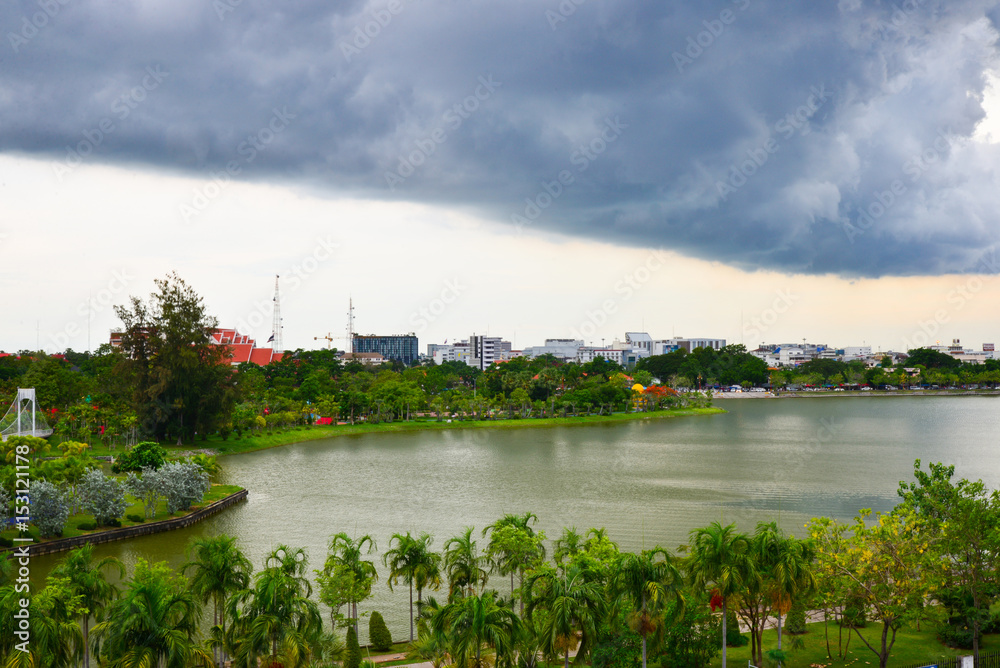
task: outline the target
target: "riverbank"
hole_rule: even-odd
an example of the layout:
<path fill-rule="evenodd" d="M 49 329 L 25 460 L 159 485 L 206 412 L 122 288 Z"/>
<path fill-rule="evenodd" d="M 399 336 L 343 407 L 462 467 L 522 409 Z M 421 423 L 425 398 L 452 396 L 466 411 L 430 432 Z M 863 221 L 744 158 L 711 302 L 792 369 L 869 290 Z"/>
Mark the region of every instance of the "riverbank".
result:
<path fill-rule="evenodd" d="M 26 547 L 30 556 L 37 556 L 70 550 L 86 544 L 98 544 L 128 539 L 187 527 L 245 500 L 248 494 L 247 490 L 233 485 L 214 485 L 200 504 L 195 504 L 185 513 L 158 520 L 135 522 L 123 518 L 122 526 L 92 530 L 80 530 L 77 525 L 94 518 L 85 514 L 74 515 L 69 519 L 61 537 L 49 538 L 39 538 L 36 526 L 30 526 L 33 543 L 20 543 L 8 548 L 0 548 L 0 553 Z M 161 499 L 159 512 L 166 513 L 165 502 Z M 12 538 L 19 535 L 12 529 L 5 532 Z M 139 510 L 141 506 L 133 504 L 129 510 Z"/>
<path fill-rule="evenodd" d="M 777 394 L 770 392 L 718 392 L 713 394 L 713 400 L 742 399 L 771 399 L 837 397 L 841 398 L 850 397 L 858 398 L 911 396 L 912 397 L 946 397 L 977 396 L 1000 397 L 1000 390 L 928 390 L 868 391 L 844 390 L 846 391 L 824 390 L 822 391 L 781 391 Z"/>
<path fill-rule="evenodd" d="M 609 415 L 545 418 L 438 421 L 434 419 L 405 421 L 374 424 L 334 425 L 299 427 L 279 433 L 257 435 L 240 439 L 230 438 L 227 442 L 215 437 L 197 444 L 199 450 L 213 453 L 221 456 L 251 452 L 303 442 L 344 436 L 380 433 L 465 429 L 511 429 L 582 426 L 599 424 L 721 414 L 727 412 L 721 408 L 695 408 L 633 413 L 616 413 Z M 170 449 L 191 450 L 193 446 L 189 445 Z"/>

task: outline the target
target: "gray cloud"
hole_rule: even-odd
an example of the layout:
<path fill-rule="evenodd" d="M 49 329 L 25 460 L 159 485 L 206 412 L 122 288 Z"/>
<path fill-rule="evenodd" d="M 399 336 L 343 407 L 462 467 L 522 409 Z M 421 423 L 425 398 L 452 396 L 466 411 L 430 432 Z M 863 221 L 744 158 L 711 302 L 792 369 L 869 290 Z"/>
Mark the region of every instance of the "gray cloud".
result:
<path fill-rule="evenodd" d="M 95 0 L 18 1 L 0 7 L 0 150 L 43 154 L 62 161 L 129 162 L 205 175 L 237 160 L 243 179 L 282 181 L 333 193 L 470 206 L 509 229 L 552 230 L 624 244 L 664 247 L 746 268 L 872 276 L 982 271 L 981 257 L 1000 241 L 1000 145 L 972 142 L 989 71 L 998 69 L 998 12 L 992 0 L 905 0 L 901 3 L 752 0 L 644 3 L 607 0 L 481 1 L 415 0 L 277 3 L 237 0 L 114 3 Z M 277 133 L 267 131 L 276 113 L 294 117 Z M 151 89 L 149 70 L 165 73 Z"/>

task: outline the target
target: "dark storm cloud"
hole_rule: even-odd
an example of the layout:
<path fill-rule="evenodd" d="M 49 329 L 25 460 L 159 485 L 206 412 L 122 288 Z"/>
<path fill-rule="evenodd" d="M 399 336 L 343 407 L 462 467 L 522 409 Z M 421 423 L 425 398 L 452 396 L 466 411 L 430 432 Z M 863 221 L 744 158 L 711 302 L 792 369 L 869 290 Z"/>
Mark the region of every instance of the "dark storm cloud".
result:
<path fill-rule="evenodd" d="M 78 162 L 135 162 L 207 176 L 235 166 L 241 179 L 289 181 L 326 192 L 471 206 L 516 233 L 528 229 L 553 230 L 622 244 L 658 246 L 743 267 L 851 275 L 918 274 L 986 270 L 1000 231 L 1000 147 L 973 141 L 989 71 L 998 68 L 997 11 L 994 1 L 788 2 L 753 0 L 694 2 L 375 0 L 371 2 L 147 1 L 42 0 L 5 3 L 0 13 L 5 38 L 0 63 L 0 149 L 54 156 L 58 178 L 70 178 Z"/>

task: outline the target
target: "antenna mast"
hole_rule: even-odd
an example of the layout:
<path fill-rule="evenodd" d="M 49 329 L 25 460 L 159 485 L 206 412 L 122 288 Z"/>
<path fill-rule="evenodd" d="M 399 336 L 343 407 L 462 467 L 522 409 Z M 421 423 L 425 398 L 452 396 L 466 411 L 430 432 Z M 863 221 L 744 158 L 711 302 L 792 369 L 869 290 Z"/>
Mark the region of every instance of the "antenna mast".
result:
<path fill-rule="evenodd" d="M 275 284 L 275 291 L 273 301 L 273 321 L 271 338 L 269 339 L 272 343 L 272 350 L 279 353 L 283 352 L 282 329 L 280 310 L 279 279 L 279 275 L 276 275 Z"/>
<path fill-rule="evenodd" d="M 347 326 L 347 350 L 352 356 L 354 352 L 353 345 L 354 323 L 354 315 L 353 302 L 352 298 L 349 298 L 349 306 Z"/>

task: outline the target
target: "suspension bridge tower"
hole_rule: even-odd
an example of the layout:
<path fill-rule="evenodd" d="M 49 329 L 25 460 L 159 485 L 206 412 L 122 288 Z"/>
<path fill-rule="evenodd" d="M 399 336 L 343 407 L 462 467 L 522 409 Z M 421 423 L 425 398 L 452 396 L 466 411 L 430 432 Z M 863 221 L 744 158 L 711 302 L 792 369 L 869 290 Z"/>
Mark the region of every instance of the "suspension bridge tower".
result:
<path fill-rule="evenodd" d="M 42 412 L 38 409 L 35 388 L 19 388 L 17 397 L 0 422 L 0 440 L 6 441 L 10 436 L 34 436 L 43 438 L 52 435 L 52 430 L 47 423 Z"/>

